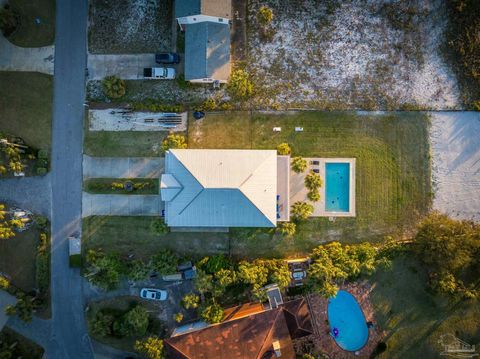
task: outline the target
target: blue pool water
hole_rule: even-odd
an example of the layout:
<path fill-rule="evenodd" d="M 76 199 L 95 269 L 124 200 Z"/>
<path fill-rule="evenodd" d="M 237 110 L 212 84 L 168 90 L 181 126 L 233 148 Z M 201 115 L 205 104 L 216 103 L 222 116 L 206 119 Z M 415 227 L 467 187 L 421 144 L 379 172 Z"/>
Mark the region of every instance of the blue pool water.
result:
<path fill-rule="evenodd" d="M 349 293 L 345 291 L 338 291 L 336 297 L 330 298 L 328 304 L 328 318 L 330 326 L 331 334 L 339 346 L 343 349 L 349 351 L 356 351 L 362 348 L 366 343 L 368 339 L 368 329 L 364 315 L 359 305 L 354 297 Z M 334 333 L 337 333 L 336 337 Z"/>
<path fill-rule="evenodd" d="M 326 177 L 325 189 L 326 193 L 325 204 L 325 208 L 327 212 L 349 212 L 350 174 L 350 163 L 326 163 L 325 167 Z"/>

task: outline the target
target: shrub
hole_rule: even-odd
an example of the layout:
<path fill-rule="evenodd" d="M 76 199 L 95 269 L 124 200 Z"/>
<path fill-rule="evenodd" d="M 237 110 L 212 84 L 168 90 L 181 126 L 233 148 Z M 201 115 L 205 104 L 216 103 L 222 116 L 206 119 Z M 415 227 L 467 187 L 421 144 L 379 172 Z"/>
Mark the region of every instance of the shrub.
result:
<path fill-rule="evenodd" d="M 181 300 L 182 305 L 185 309 L 196 308 L 198 307 L 200 301 L 200 297 L 197 295 L 193 293 L 189 293 L 183 297 L 182 302 Z"/>
<path fill-rule="evenodd" d="M 162 151 L 166 151 L 170 149 L 186 149 L 187 145 L 185 136 L 178 134 L 171 133 L 163 140 L 162 145 Z"/>
<path fill-rule="evenodd" d="M 136 306 L 125 314 L 124 314 L 122 318 L 118 319 L 114 322 L 113 327 L 114 334 L 121 337 L 125 336 L 129 337 L 136 336 L 142 336 L 146 334 L 148 327 L 149 321 L 148 314 L 145 308 L 141 306 Z"/>
<path fill-rule="evenodd" d="M 296 220 L 304 220 L 308 218 L 313 212 L 313 207 L 312 205 L 305 202 L 296 202 L 292 205 L 291 209 L 291 213 L 292 217 Z"/>
<path fill-rule="evenodd" d="M 248 72 L 242 69 L 237 69 L 232 72 L 230 79 L 227 85 L 227 92 L 234 98 L 238 100 L 245 100 L 249 98 L 253 95 L 254 90 L 254 86 L 250 79 L 250 76 Z"/>
<path fill-rule="evenodd" d="M 179 312 L 175 314 L 174 315 L 174 320 L 178 323 L 179 323 L 183 320 L 184 316 L 183 313 Z"/>
<path fill-rule="evenodd" d="M 475 101 L 473 103 L 473 107 L 475 111 L 480 111 L 480 100 Z"/>
<path fill-rule="evenodd" d="M 9 288 L 10 284 L 10 281 L 5 277 L 1 275 L 0 276 L 0 289 L 5 289 Z"/>
<path fill-rule="evenodd" d="M 40 292 L 44 292 L 48 289 L 50 282 L 50 257 L 48 252 L 43 253 L 38 253 L 36 257 L 36 283 L 38 288 Z"/>
<path fill-rule="evenodd" d="M 222 307 L 218 304 L 215 302 L 211 302 L 211 303 L 204 306 L 201 311 L 201 316 L 206 322 L 211 324 L 220 323 L 223 319 L 224 315 L 224 311 Z"/>
<path fill-rule="evenodd" d="M 120 274 L 124 272 L 123 264 L 116 255 L 112 254 L 106 255 L 102 252 L 91 250 L 87 253 L 87 260 L 88 266 L 86 276 L 91 283 L 105 290 L 111 290 L 116 288 L 120 280 Z"/>
<path fill-rule="evenodd" d="M 217 106 L 216 102 L 214 98 L 207 98 L 209 99 L 205 100 L 201 106 L 201 109 L 204 111 L 211 111 L 215 110 Z"/>
<path fill-rule="evenodd" d="M 40 159 L 48 160 L 49 154 L 48 156 L 48 151 L 44 149 L 40 149 L 42 150 L 38 150 L 37 154 L 37 158 Z"/>
<path fill-rule="evenodd" d="M 37 175 L 42 176 L 48 173 L 47 168 L 43 167 L 37 167 L 36 172 Z"/>
<path fill-rule="evenodd" d="M 35 215 L 34 218 L 34 220 L 37 225 L 40 229 L 45 230 L 48 224 L 48 220 L 45 216 L 39 215 Z"/>
<path fill-rule="evenodd" d="M 165 222 L 163 218 L 156 218 L 154 219 L 153 219 L 150 225 L 150 229 L 152 233 L 160 235 L 165 234 L 169 232 L 169 229 Z"/>
<path fill-rule="evenodd" d="M 322 186 L 322 180 L 319 175 L 312 171 L 305 177 L 305 186 L 310 190 L 316 190 Z"/>
<path fill-rule="evenodd" d="M 95 316 L 93 320 L 91 320 L 90 325 L 92 332 L 96 335 L 104 337 L 114 334 L 112 332 L 112 328 L 115 321 L 115 317 L 113 315 L 105 313 L 102 311 L 98 311 Z"/>
<path fill-rule="evenodd" d="M 152 267 L 155 270 L 161 275 L 165 275 L 175 273 L 177 269 L 178 257 L 174 253 L 167 249 L 165 249 L 156 253 L 151 259 Z"/>
<path fill-rule="evenodd" d="M 294 157 L 292 160 L 292 170 L 297 173 L 302 173 L 306 170 L 307 166 L 307 162 L 304 158 L 300 157 Z"/>
<path fill-rule="evenodd" d="M 14 33 L 16 30 L 19 22 L 18 19 L 18 15 L 12 10 L 8 4 L 6 5 L 0 9 L 0 29 L 5 37 L 7 37 Z"/>
<path fill-rule="evenodd" d="M 319 192 L 318 189 L 312 189 L 314 190 L 310 190 L 307 194 L 307 198 L 311 201 L 313 202 L 317 202 L 319 201 L 321 197 Z"/>
<path fill-rule="evenodd" d="M 291 149 L 288 143 L 282 143 L 277 146 L 277 151 L 279 155 L 289 155 L 291 153 Z"/>
<path fill-rule="evenodd" d="M 133 260 L 128 263 L 128 272 L 127 274 L 128 278 L 134 281 L 137 281 L 145 279 L 148 277 L 150 270 L 150 266 L 146 264 L 142 261 L 142 260 L 138 259 L 137 260 Z"/>
<path fill-rule="evenodd" d="M 144 340 L 140 340 L 136 341 L 135 346 L 135 350 L 142 355 L 144 355 L 148 359 L 164 359 L 165 357 L 163 341 L 159 337 L 153 336 Z"/>
<path fill-rule="evenodd" d="M 116 99 L 120 98 L 124 96 L 126 91 L 126 86 L 125 81 L 115 76 L 106 76 L 102 81 L 102 86 L 104 93 L 108 98 L 112 99 Z"/>
<path fill-rule="evenodd" d="M 264 27 L 265 26 L 269 25 L 272 22 L 273 18 L 273 13 L 271 9 L 265 6 L 262 6 L 259 10 L 256 17 L 259 24 Z"/>
<path fill-rule="evenodd" d="M 278 229 L 282 235 L 287 236 L 293 236 L 296 232 L 296 224 L 292 222 L 281 222 L 278 227 Z"/>

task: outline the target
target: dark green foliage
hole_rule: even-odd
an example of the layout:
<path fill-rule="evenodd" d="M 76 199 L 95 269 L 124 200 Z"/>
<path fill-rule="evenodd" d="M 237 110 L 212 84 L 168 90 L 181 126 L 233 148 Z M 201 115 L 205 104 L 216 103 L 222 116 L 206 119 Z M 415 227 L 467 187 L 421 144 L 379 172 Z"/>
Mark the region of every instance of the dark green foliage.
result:
<path fill-rule="evenodd" d="M 177 255 L 171 251 L 167 249 L 155 253 L 151 260 L 152 268 L 156 271 L 161 275 L 173 274 L 177 271 L 178 259 Z"/>
<path fill-rule="evenodd" d="M 174 113 L 182 112 L 185 108 L 181 105 L 165 104 L 159 100 L 151 99 L 147 99 L 141 102 L 136 102 L 130 103 L 134 110 L 139 111 L 162 112 L 176 112 Z"/>
<path fill-rule="evenodd" d="M 81 254 L 77 254 L 69 256 L 69 263 L 70 267 L 75 268 L 81 268 L 82 266 L 82 259 Z"/>
<path fill-rule="evenodd" d="M 451 219 L 444 215 L 437 213 L 432 213 L 422 221 L 415 239 L 414 249 L 420 260 L 424 265 L 429 274 L 432 287 L 437 291 L 453 295 L 459 295 L 469 298 L 478 296 L 479 292 L 475 287 L 477 283 L 480 266 L 480 225 L 467 221 L 459 221 Z"/>
<path fill-rule="evenodd" d="M 126 91 L 126 85 L 124 80 L 119 78 L 115 76 L 106 76 L 102 81 L 102 86 L 104 93 L 108 98 L 113 99 L 118 99 L 124 96 Z"/>
<path fill-rule="evenodd" d="M 0 9 L 0 29 L 5 37 L 9 36 L 16 31 L 17 27 L 19 23 L 19 18 L 18 14 L 15 13 L 8 4 L 3 6 L 4 7 Z"/>
<path fill-rule="evenodd" d="M 129 262 L 127 267 L 127 275 L 130 280 L 137 281 L 145 279 L 148 277 L 150 270 L 150 266 L 145 263 L 141 260 L 140 259 L 136 259 Z"/>
<path fill-rule="evenodd" d="M 224 269 L 231 268 L 232 264 L 229 258 L 222 254 L 218 255 L 217 255 L 210 257 L 205 257 L 207 258 L 206 262 L 202 265 L 202 268 L 206 273 L 213 274 L 217 273 L 219 270 Z"/>
<path fill-rule="evenodd" d="M 213 301 L 213 302 L 207 304 L 201 308 L 201 317 L 208 323 L 213 324 L 218 323 L 222 321 L 224 316 L 224 311 L 222 307 L 220 305 Z"/>
<path fill-rule="evenodd" d="M 151 223 L 150 227 L 152 232 L 159 235 L 165 234 L 169 232 L 169 229 L 165 222 L 163 218 L 154 218 Z"/>
<path fill-rule="evenodd" d="M 36 170 L 36 174 L 40 176 L 44 175 L 48 172 L 47 168 L 43 167 L 38 167 Z"/>
<path fill-rule="evenodd" d="M 111 290 L 116 288 L 120 280 L 120 276 L 124 271 L 124 266 L 116 254 L 105 254 L 100 251 L 94 251 L 90 250 L 87 255 L 87 277 L 90 282 L 99 287 L 106 290 Z"/>
<path fill-rule="evenodd" d="M 134 336 L 142 336 L 146 334 L 148 327 L 149 321 L 148 314 L 145 308 L 141 306 L 136 306 L 114 322 L 113 325 L 113 331 L 116 336 L 124 337 L 125 336 L 129 337 Z"/>

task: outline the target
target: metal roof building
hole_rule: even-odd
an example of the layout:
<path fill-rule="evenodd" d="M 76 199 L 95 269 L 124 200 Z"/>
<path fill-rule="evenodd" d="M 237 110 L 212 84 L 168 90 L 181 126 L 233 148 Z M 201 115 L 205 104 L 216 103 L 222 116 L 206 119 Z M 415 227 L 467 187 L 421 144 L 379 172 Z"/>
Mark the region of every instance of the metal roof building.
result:
<path fill-rule="evenodd" d="M 161 178 L 161 196 L 165 204 L 165 221 L 169 227 L 275 227 L 277 222 L 277 152 L 272 150 L 192 150 L 172 149 L 167 152 L 165 158 L 165 173 Z"/>
<path fill-rule="evenodd" d="M 230 19 L 231 17 L 231 0 L 175 0 L 175 18 L 197 15 L 205 15 Z"/>

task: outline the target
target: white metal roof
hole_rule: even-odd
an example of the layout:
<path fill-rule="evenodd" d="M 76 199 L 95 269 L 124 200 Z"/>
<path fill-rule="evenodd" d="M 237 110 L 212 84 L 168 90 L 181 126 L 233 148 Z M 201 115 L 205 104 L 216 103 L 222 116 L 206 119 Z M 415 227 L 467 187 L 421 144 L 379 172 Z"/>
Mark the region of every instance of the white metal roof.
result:
<path fill-rule="evenodd" d="M 185 150 L 173 149 L 166 153 L 165 171 L 167 175 L 172 175 L 181 187 L 178 193 L 172 198 L 162 191 L 162 199 L 166 201 L 166 222 L 169 226 L 228 227 L 272 227 L 276 225 L 277 164 L 277 156 L 276 151 L 268 150 Z"/>

